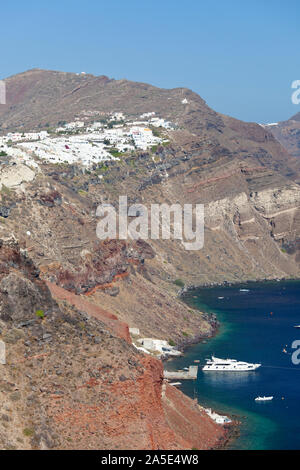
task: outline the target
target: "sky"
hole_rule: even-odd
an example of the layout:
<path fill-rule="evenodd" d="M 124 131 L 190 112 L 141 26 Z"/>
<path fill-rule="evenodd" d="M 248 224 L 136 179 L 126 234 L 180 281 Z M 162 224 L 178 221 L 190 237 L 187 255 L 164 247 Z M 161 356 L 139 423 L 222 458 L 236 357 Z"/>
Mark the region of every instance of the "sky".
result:
<path fill-rule="evenodd" d="M 0 79 L 34 68 L 91 73 L 97 75 L 106 75 L 112 78 L 146 82 L 164 88 L 187 87 L 198 93 L 216 111 L 247 121 L 265 123 L 285 120 L 300 111 L 300 106 L 292 103 L 292 82 L 300 79 L 300 0 L 139 0 L 43 0 L 12 0 L 8 2 L 1 2 L 0 53 Z"/>

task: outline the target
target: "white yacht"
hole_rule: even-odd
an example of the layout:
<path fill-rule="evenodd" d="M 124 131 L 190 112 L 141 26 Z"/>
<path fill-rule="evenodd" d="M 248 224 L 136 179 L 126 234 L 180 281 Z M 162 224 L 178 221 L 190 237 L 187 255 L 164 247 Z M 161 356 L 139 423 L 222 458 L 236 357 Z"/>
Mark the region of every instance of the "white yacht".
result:
<path fill-rule="evenodd" d="M 260 396 L 256 398 L 255 397 L 255 401 L 269 401 L 273 400 L 273 396 L 267 396 L 269 397 L 265 396 L 261 397 Z"/>
<path fill-rule="evenodd" d="M 239 361 L 232 359 L 222 359 L 212 356 L 212 358 L 207 360 L 206 364 L 203 368 L 202 371 L 234 371 L 238 372 L 255 370 L 261 366 L 261 364 L 256 364 Z"/>

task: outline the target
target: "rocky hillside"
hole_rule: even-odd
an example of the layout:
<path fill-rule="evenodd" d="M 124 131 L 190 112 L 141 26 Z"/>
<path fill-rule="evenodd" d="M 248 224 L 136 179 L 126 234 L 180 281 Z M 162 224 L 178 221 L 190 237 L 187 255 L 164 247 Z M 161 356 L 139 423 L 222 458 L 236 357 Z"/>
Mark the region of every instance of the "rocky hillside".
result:
<path fill-rule="evenodd" d="M 89 74 L 78 74 L 58 72 L 35 69 L 6 79 L 7 99 L 7 105 L 0 105 L 0 123 L 2 131 L 16 130 L 20 131 L 53 126 L 64 121 L 70 122 L 77 117 L 95 118 L 110 112 L 124 111 L 127 115 L 138 116 L 143 113 L 154 111 L 163 115 L 167 118 L 175 119 L 198 131 L 208 126 L 222 126 L 222 120 L 215 112 L 211 110 L 199 96 L 187 89 L 178 89 L 170 90 L 160 89 L 147 84 L 132 82 L 125 80 L 114 80 L 104 76 L 97 77 Z M 187 111 L 181 101 L 185 99 L 190 100 Z M 198 115 L 198 120 L 193 119 L 194 115 Z"/>
<path fill-rule="evenodd" d="M 226 429 L 215 424 L 194 402 L 163 383 L 163 371 L 161 362 L 156 359 L 142 355 L 130 344 L 130 339 L 122 339 L 122 325 L 112 324 L 104 312 L 84 301 L 77 305 L 60 289 L 50 291 L 24 249 L 20 248 L 14 239 L 0 241 L 0 319 L 1 339 L 6 345 L 6 364 L 1 364 L 0 394 L 1 400 L 0 429 L 0 449 L 170 449 L 195 448 L 204 449 L 222 445 L 226 439 Z M 57 297 L 55 301 L 51 292 Z"/>
<path fill-rule="evenodd" d="M 294 164 L 292 164 L 294 171 L 297 175 L 296 179 L 298 183 L 300 180 L 300 113 L 298 113 L 292 117 L 288 120 L 272 125 L 268 126 L 268 127 L 274 136 L 276 138 L 295 160 Z"/>
<path fill-rule="evenodd" d="M 170 337 L 181 343 L 184 332 L 193 337 L 210 334 L 211 327 L 203 316 L 191 314 L 176 296 L 178 289 L 174 283 L 201 284 L 215 282 L 294 277 L 299 276 L 299 206 L 300 194 L 294 169 L 294 161 L 268 130 L 258 125 L 239 121 L 213 112 L 197 94 L 185 89 L 163 90 L 149 85 L 90 76 L 34 70 L 7 79 L 8 102 L 0 111 L 2 128 L 17 129 L 22 125 L 31 129 L 44 127 L 43 108 L 50 125 L 56 125 L 64 119 L 81 119 L 88 125 L 102 114 L 119 111 L 138 119 L 140 113 L 151 112 L 174 123 L 175 130 L 157 129 L 168 141 L 167 145 L 157 145 L 148 150 L 125 153 L 120 159 L 92 165 L 88 170 L 78 164 L 53 164 L 36 159 L 37 166 L 21 163 L 17 157 L 4 157 L 0 179 L 2 186 L 1 197 L 2 233 L 8 237 L 11 233 L 26 246 L 45 279 L 77 294 L 88 295 L 90 300 L 116 315 L 131 326 L 140 328 L 143 335 L 154 335 L 163 339 Z M 103 202 L 110 202 L 117 208 L 119 195 L 127 195 L 129 203 L 205 203 L 205 248 L 195 252 L 185 250 L 180 242 L 155 240 L 145 242 L 99 241 L 96 236 L 96 207 Z"/>

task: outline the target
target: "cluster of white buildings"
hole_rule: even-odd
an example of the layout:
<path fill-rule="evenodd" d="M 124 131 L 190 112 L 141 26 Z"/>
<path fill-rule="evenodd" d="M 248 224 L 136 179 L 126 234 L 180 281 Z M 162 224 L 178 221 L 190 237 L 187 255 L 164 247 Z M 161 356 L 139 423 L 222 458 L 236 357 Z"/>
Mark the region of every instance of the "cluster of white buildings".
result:
<path fill-rule="evenodd" d="M 59 130 L 73 130 L 80 129 L 84 128 L 85 124 L 83 121 L 73 121 L 75 122 L 66 123 L 64 127 L 59 128 Z"/>
<path fill-rule="evenodd" d="M 145 150 L 152 146 L 157 144 L 162 143 L 162 139 L 153 135 L 152 130 L 146 127 L 136 126 L 135 126 L 130 129 L 128 134 L 132 139 L 136 148 L 140 149 Z"/>
<path fill-rule="evenodd" d="M 145 352 L 149 354 L 153 353 L 157 355 L 158 357 L 165 356 L 178 356 L 182 355 L 182 353 L 174 348 L 174 347 L 169 345 L 168 341 L 151 338 L 142 338 L 137 340 L 137 342 L 142 346 L 136 346 L 136 348 Z"/>
<path fill-rule="evenodd" d="M 42 131 L 40 132 L 20 133 L 9 133 L 6 135 L 2 137 L 0 137 L 0 144 L 14 143 L 26 140 L 27 141 L 36 141 L 42 139 L 43 139 L 48 136 L 48 132 L 46 131 Z"/>
<path fill-rule="evenodd" d="M 141 120 L 133 122 L 127 119 L 123 113 L 112 113 L 107 121 L 113 123 L 107 126 L 107 122 L 95 122 L 87 126 L 84 121 L 74 121 L 57 128 L 55 132 L 50 133 L 46 131 L 25 133 L 10 133 L 0 138 L 0 150 L 11 156 L 18 158 L 24 162 L 36 166 L 35 158 L 54 163 L 80 163 L 86 166 L 97 163 L 117 158 L 115 150 L 121 153 L 137 150 L 146 150 L 166 140 L 154 135 L 149 126 L 160 127 L 167 129 L 174 129 L 174 124 L 155 116 L 155 112 L 141 114 Z"/>
<path fill-rule="evenodd" d="M 94 143 L 88 139 L 84 134 L 79 136 L 68 136 L 52 138 L 48 137 L 38 142 L 23 142 L 17 145 L 25 153 L 33 155 L 39 159 L 53 163 L 80 163 L 85 166 L 89 166 L 93 163 L 110 160 L 114 158 L 105 148 L 104 143 Z"/>
<path fill-rule="evenodd" d="M 167 121 L 164 119 L 156 117 L 154 117 L 149 120 L 149 124 L 155 127 L 162 127 L 166 129 L 172 130 L 175 128 L 174 124 L 169 121 Z"/>

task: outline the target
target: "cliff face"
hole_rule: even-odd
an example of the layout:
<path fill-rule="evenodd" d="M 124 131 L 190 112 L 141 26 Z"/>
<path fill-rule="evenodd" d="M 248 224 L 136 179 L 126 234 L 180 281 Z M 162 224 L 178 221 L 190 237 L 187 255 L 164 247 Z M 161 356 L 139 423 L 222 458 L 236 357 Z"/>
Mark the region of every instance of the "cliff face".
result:
<path fill-rule="evenodd" d="M 280 122 L 274 125 L 267 126 L 274 136 L 289 153 L 293 157 L 294 161 L 292 165 L 293 170 L 296 175 L 297 182 L 299 183 L 300 179 L 300 112 L 286 121 Z"/>
<path fill-rule="evenodd" d="M 82 388 L 80 392 L 85 405 L 78 405 L 63 399 L 58 401 L 52 401 L 49 408 L 49 413 L 55 424 L 55 430 L 61 435 L 68 436 L 67 440 L 74 443 L 65 446 L 71 448 L 84 449 L 88 448 L 165 450 L 170 449 L 189 449 L 193 448 L 204 449 L 212 448 L 222 444 L 226 438 L 226 432 L 223 427 L 218 426 L 204 413 L 200 411 L 198 405 L 178 391 L 171 390 L 171 386 L 162 385 L 162 364 L 154 358 L 143 358 L 140 363 L 144 369 L 142 374 L 135 380 L 116 381 L 105 385 L 105 393 L 113 398 L 101 406 L 93 387 L 99 390 L 99 381 L 90 382 L 88 389 Z"/>
<path fill-rule="evenodd" d="M 2 242 L 0 249 L 1 280 L 0 287 L 1 314 L 0 319 L 1 339 L 6 345 L 6 364 L 1 366 L 0 395 L 1 401 L 0 448 L 47 449 L 159 449 L 206 448 L 217 445 L 226 435 L 223 428 L 214 424 L 207 416 L 203 416 L 194 403 L 179 392 L 175 393 L 163 384 L 163 372 L 162 363 L 156 359 L 139 354 L 128 341 L 123 339 L 123 324 L 115 325 L 107 324 L 107 313 L 72 294 L 64 295 L 62 289 L 50 287 L 57 300 L 53 299 L 46 285 L 39 277 L 36 269 L 28 257 L 20 252 L 17 244 L 12 240 Z M 193 436 L 186 432 L 187 427 L 194 431 Z M 184 406 L 184 417 L 177 411 Z"/>
<path fill-rule="evenodd" d="M 178 288 L 173 282 L 178 279 L 187 284 L 204 284 L 215 282 L 278 278 L 299 276 L 299 191 L 295 161 L 273 136 L 269 129 L 253 123 L 246 123 L 221 115 L 210 109 L 198 95 L 187 89 L 162 90 L 147 84 L 110 80 L 105 77 L 81 76 L 48 71 L 34 70 L 7 79 L 8 104 L 0 109 L 1 129 L 43 128 L 44 124 L 54 125 L 63 120 L 82 119 L 88 123 L 108 112 L 119 111 L 138 119 L 141 113 L 150 112 L 176 123 L 176 130 L 159 130 L 169 140 L 169 144 L 122 157 L 122 161 L 108 161 L 104 170 L 96 166 L 86 171 L 79 165 L 58 165 L 37 161 L 38 168 L 30 168 L 17 160 L 7 161 L 1 168 L 0 181 L 11 190 L 1 192 L 0 212 L 4 217 L 1 229 L 4 236 L 14 235 L 27 249 L 41 272 L 42 278 L 73 293 L 86 295 L 90 301 L 132 326 L 140 328 L 142 335 L 178 341 L 210 335 L 214 329 L 204 316 L 191 311 L 176 298 Z M 111 203 L 118 209 L 118 195 L 128 195 L 128 203 L 143 203 L 149 208 L 151 203 L 205 204 L 205 241 L 203 250 L 188 252 L 178 240 L 149 240 L 141 242 L 111 240 L 101 243 L 96 236 L 97 217 L 96 208 L 101 203 Z M 11 173 L 19 175 L 12 182 Z"/>
<path fill-rule="evenodd" d="M 137 151 L 106 163 L 105 168 L 95 164 L 88 171 L 79 164 L 51 164 L 32 156 L 31 164 L 19 161 L 18 157 L 1 156 L 0 181 L 0 237 L 9 239 L 0 246 L 0 307 L 1 335 L 8 347 L 8 366 L 1 366 L 1 395 L 5 417 L 0 429 L 1 447 L 48 448 L 207 448 L 218 445 L 226 437 L 223 429 L 213 423 L 196 405 L 178 391 L 162 384 L 162 364 L 137 352 L 130 343 L 128 326 L 139 328 L 142 335 L 175 341 L 179 344 L 195 341 L 213 334 L 216 325 L 206 314 L 193 310 L 179 300 L 178 289 L 183 283 L 200 285 L 215 282 L 300 277 L 299 210 L 300 195 L 296 160 L 284 149 L 267 128 L 251 123 L 244 123 L 212 111 L 199 96 L 187 89 L 162 90 L 149 85 L 98 77 L 35 70 L 7 79 L 8 104 L 0 107 L 1 131 L 43 129 L 76 119 L 90 123 L 108 113 L 120 111 L 134 119 L 148 111 L 176 123 L 175 130 L 159 130 L 168 141 L 147 151 Z M 141 203 L 150 208 L 151 203 L 205 204 L 205 241 L 203 250 L 187 251 L 179 240 L 97 240 L 97 205 L 110 202 L 118 210 L 119 195 L 127 195 L 129 204 Z"/>

